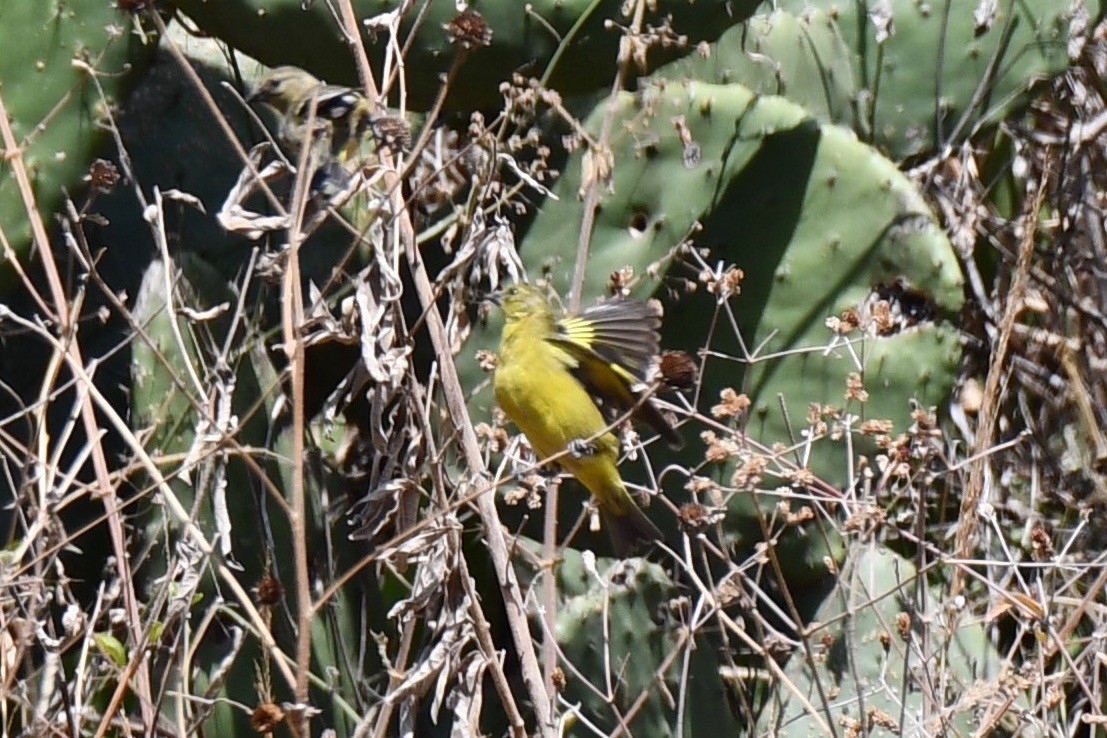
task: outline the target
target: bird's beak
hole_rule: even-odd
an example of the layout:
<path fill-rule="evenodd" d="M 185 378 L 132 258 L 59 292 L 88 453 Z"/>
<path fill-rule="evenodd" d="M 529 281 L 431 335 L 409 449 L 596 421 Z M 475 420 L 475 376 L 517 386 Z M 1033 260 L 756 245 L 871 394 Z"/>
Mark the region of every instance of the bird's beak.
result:
<path fill-rule="evenodd" d="M 499 306 L 502 304 L 503 290 L 497 290 L 486 293 L 482 300 L 490 302 L 495 305 Z"/>

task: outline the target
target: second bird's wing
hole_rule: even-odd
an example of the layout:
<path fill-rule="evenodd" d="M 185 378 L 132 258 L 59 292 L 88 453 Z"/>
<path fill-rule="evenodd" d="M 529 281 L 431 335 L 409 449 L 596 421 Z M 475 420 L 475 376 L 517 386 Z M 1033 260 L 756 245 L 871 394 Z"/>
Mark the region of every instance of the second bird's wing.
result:
<path fill-rule="evenodd" d="M 309 115 L 312 98 L 314 98 L 316 118 L 327 123 L 330 127 L 332 140 L 330 144 L 339 160 L 343 163 L 353 155 L 368 129 L 370 108 L 367 100 L 358 92 L 350 88 L 331 85 L 322 85 L 303 101 L 294 114 L 297 120 L 306 121 Z"/>

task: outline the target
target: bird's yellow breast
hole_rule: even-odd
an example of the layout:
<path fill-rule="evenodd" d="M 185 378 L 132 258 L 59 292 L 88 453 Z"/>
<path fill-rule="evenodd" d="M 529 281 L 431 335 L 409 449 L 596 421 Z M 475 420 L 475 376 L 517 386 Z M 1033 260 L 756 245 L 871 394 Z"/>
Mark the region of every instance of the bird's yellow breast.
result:
<path fill-rule="evenodd" d="M 497 400 L 506 414 L 526 434 L 539 457 L 547 457 L 562 451 L 571 440 L 588 439 L 603 430 L 607 424 L 589 394 L 569 371 L 572 360 L 559 348 L 545 340 L 539 326 L 524 325 L 511 326 L 514 330 L 506 330 L 494 379 L 494 388 Z M 606 452 L 606 440 L 600 444 Z"/>

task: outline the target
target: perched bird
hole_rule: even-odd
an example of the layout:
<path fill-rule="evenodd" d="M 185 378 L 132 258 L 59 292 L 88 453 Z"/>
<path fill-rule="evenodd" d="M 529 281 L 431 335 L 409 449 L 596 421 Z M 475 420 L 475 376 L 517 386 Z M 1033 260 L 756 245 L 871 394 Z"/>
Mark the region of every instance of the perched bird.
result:
<path fill-rule="evenodd" d="M 634 300 L 616 300 L 597 304 L 574 316 L 561 316 L 537 287 L 513 284 L 504 291 L 501 304 L 506 317 L 493 384 L 497 401 L 509 418 L 525 433 L 539 458 L 562 454 L 556 462 L 580 481 L 597 499 L 603 521 L 619 556 L 631 555 L 641 543 L 660 539 L 660 531 L 639 508 L 624 484 L 616 467 L 620 445 L 604 412 L 613 417 L 629 411 L 649 424 L 674 447 L 682 444 L 679 436 L 636 383 L 646 381 L 649 366 L 658 352 L 660 316 L 654 305 Z M 602 412 L 594 397 L 604 404 Z"/>
<path fill-rule="evenodd" d="M 367 99 L 358 92 L 350 88 L 326 84 L 301 68 L 290 66 L 280 66 L 271 70 L 260 80 L 247 98 L 249 102 L 257 101 L 271 106 L 282 116 L 278 137 L 283 145 L 291 152 L 298 155 L 309 134 L 309 122 L 315 123 L 310 132 L 314 150 L 320 152 L 319 167 L 332 158 L 344 165 L 356 157 L 370 129 L 372 108 Z M 311 112 L 314 99 L 314 118 Z"/>

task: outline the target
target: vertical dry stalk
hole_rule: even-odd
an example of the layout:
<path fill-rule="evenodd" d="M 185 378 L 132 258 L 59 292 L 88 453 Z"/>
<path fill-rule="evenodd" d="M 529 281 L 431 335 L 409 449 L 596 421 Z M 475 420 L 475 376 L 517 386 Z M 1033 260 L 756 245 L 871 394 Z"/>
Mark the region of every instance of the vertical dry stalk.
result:
<path fill-rule="evenodd" d="M 302 331 L 304 320 L 299 251 L 305 237 L 302 228 L 305 208 L 309 197 L 309 179 L 307 175 L 311 151 L 310 136 L 315 115 L 316 100 L 313 96 L 309 104 L 307 128 L 309 139 L 301 148 L 293 197 L 293 221 L 289 233 L 288 261 L 282 277 L 282 297 L 281 312 L 284 349 L 289 362 L 291 393 L 293 462 L 290 521 L 292 536 L 297 608 L 297 633 L 295 698 L 301 707 L 308 705 L 308 677 L 311 665 L 311 626 L 314 610 L 311 598 L 307 553 L 304 438 L 306 422 L 304 401 L 304 368 L 305 352 Z M 292 724 L 297 733 L 305 738 L 311 734 L 309 712 L 301 709 Z"/>
<path fill-rule="evenodd" d="M 978 525 L 978 505 L 983 490 L 985 473 L 989 459 L 987 451 L 993 446 L 1002 400 L 1001 388 L 1006 368 L 1006 361 L 1011 337 L 1017 317 L 1023 308 L 1023 300 L 1037 233 L 1037 226 L 1049 179 L 1047 170 L 1042 176 L 1037 193 L 1023 219 L 1025 233 L 1020 245 L 1012 281 L 986 379 L 973 452 L 975 460 L 970 468 L 969 479 L 963 495 L 953 556 L 962 560 L 970 558 Z M 962 592 L 964 575 L 960 566 L 954 566 L 950 588 L 950 598 L 958 597 Z"/>
<path fill-rule="evenodd" d="M 599 202 L 601 177 L 594 176 L 589 180 L 584 202 L 583 215 L 579 236 L 569 299 L 569 308 L 574 311 L 580 308 L 582 296 L 582 290 L 595 217 Z M 606 158 L 616 111 L 616 100 L 624 85 L 631 62 L 630 37 L 624 37 L 621 42 L 617 70 L 612 85 L 598 141 L 595 148 L 595 155 Z M 640 33 L 647 4 L 645 0 L 635 0 L 630 33 L 633 37 Z"/>
<path fill-rule="evenodd" d="M 556 644 L 554 640 L 554 613 L 556 609 L 556 582 L 554 568 L 557 557 L 557 521 L 559 488 L 555 484 L 547 496 L 544 515 L 543 553 L 547 569 L 543 589 L 543 615 L 546 625 L 543 647 L 546 689 L 552 691 L 553 670 L 556 665 Z M 575 312 L 581 308 L 583 287 L 596 212 L 599 205 L 601 177 L 594 176 L 588 181 L 569 297 L 569 309 Z M 623 88 L 631 60 L 628 37 L 624 37 L 621 43 L 615 79 L 612 84 L 596 150 L 597 157 L 606 158 L 615 117 L 617 98 Z M 629 33 L 636 36 L 641 30 L 647 3 L 643 0 L 635 0 L 632 11 L 633 17 Z"/>

